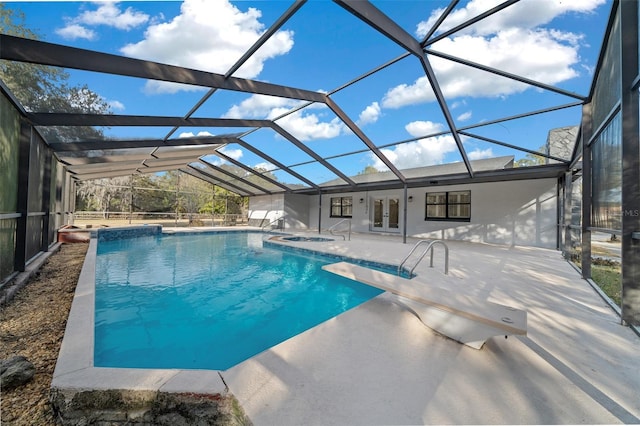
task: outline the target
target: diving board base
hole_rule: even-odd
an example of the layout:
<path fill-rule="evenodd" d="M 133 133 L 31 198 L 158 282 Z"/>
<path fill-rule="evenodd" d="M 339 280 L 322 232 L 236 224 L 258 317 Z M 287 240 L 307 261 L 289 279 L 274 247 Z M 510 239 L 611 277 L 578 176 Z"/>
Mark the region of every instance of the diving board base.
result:
<path fill-rule="evenodd" d="M 426 326 L 445 336 L 475 349 L 481 349 L 486 340 L 495 336 L 526 335 L 526 311 L 464 295 L 441 288 L 431 287 L 426 284 L 345 262 L 341 262 L 323 266 L 324 270 L 389 292 L 394 295 L 394 302 L 406 308 L 416 315 Z"/>
<path fill-rule="evenodd" d="M 439 309 L 432 306 L 422 304 L 402 296 L 392 294 L 395 303 L 402 306 L 411 312 L 426 326 L 440 334 L 465 345 L 477 349 L 481 349 L 485 342 L 490 338 L 497 336 L 505 335 L 503 330 Z"/>

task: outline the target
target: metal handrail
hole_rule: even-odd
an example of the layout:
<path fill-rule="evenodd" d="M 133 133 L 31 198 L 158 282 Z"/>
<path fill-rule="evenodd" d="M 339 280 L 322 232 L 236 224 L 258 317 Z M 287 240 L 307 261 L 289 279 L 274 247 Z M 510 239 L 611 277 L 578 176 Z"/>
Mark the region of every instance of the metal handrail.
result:
<path fill-rule="evenodd" d="M 283 216 L 275 219 L 265 225 L 264 225 L 261 227 L 261 231 L 265 232 L 265 228 L 266 228 L 270 226 L 284 218 L 284 216 Z"/>
<path fill-rule="evenodd" d="M 430 250 L 430 267 L 433 267 L 433 246 L 436 244 L 440 244 L 444 246 L 445 250 L 445 275 L 448 274 L 449 256 L 449 250 L 447 244 L 442 240 L 419 240 L 414 246 L 407 256 L 403 260 L 398 267 L 398 275 L 401 275 L 403 265 L 405 264 L 418 247 L 424 243 L 428 243 L 427 247 L 422 254 L 421 254 L 416 262 L 409 272 L 409 276 L 412 276 L 415 269 Z"/>
<path fill-rule="evenodd" d="M 351 232 L 351 219 L 347 218 L 345 218 L 328 228 L 328 231 L 331 235 L 344 237 L 343 238 L 343 240 L 346 240 L 345 236 L 341 234 L 335 234 L 334 232 L 338 225 L 343 224 L 341 223 L 347 222 L 349 226 L 348 227 L 348 239 L 350 242 Z"/>

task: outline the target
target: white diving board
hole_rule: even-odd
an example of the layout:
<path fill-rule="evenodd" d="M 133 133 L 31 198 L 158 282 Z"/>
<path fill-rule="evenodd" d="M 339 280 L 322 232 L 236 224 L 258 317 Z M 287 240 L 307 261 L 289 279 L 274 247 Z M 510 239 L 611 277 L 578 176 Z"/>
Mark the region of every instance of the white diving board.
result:
<path fill-rule="evenodd" d="M 487 339 L 496 336 L 527 335 L 527 315 L 526 311 L 490 302 L 441 288 L 433 287 L 423 283 L 346 262 L 340 262 L 321 267 L 326 271 L 393 293 L 399 302 L 411 310 L 427 326 L 452 339 L 479 350 Z"/>

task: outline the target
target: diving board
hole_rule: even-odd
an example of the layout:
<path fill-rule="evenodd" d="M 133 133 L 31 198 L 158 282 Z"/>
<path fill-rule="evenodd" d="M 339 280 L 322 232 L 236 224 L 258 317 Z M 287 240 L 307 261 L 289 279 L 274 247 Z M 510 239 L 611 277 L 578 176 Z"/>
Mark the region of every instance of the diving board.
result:
<path fill-rule="evenodd" d="M 344 262 L 339 262 L 323 266 L 324 270 L 386 291 L 396 295 L 397 301 L 412 311 L 425 325 L 450 338 L 473 348 L 480 349 L 487 339 L 496 336 L 527 335 L 527 315 L 525 311 L 440 288 L 435 287 L 387 273 Z"/>

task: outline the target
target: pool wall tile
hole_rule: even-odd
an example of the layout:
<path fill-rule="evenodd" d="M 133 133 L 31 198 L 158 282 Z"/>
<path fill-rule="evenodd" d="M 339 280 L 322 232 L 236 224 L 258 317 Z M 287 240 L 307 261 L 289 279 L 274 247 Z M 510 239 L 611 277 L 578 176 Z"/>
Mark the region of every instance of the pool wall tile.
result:
<path fill-rule="evenodd" d="M 337 263 L 342 261 L 356 264 L 365 267 L 373 268 L 385 271 L 391 273 L 397 273 L 398 266 L 396 265 L 388 264 L 361 259 L 336 254 L 326 251 L 320 249 L 316 250 L 290 245 L 281 241 L 282 240 L 277 237 L 273 239 L 263 241 L 264 246 L 307 255 L 317 255 L 336 260 Z M 406 278 L 413 278 L 415 276 L 407 277 L 408 273 L 403 267 L 403 276 Z"/>
<path fill-rule="evenodd" d="M 158 225 L 145 225 L 143 226 L 139 226 L 120 228 L 100 228 L 97 232 L 97 237 L 98 241 L 109 241 L 134 238 L 145 236 L 149 236 L 160 235 L 162 232 L 162 226 Z"/>

